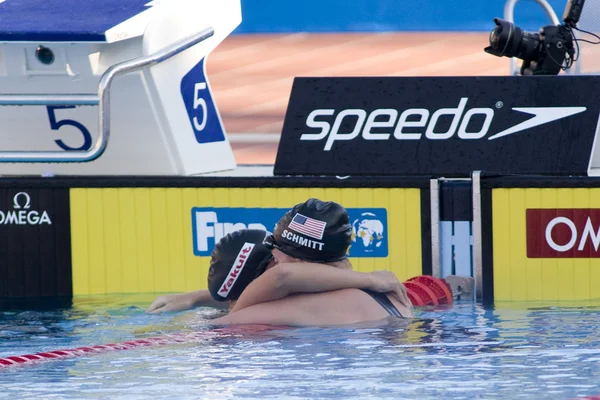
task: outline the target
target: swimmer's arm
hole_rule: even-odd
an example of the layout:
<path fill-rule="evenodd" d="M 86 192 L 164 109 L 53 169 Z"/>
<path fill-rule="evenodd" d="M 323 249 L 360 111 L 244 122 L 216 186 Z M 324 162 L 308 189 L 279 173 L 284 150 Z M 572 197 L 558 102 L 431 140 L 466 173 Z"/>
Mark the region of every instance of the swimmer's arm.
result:
<path fill-rule="evenodd" d="M 376 283 L 372 274 L 353 271 L 315 263 L 303 263 L 301 264 L 279 264 L 264 273 L 247 286 L 231 311 L 237 311 L 258 304 L 280 299 L 296 293 L 315 293 L 349 288 L 368 289 L 374 288 Z"/>
<path fill-rule="evenodd" d="M 327 303 L 327 299 L 318 294 L 302 294 L 290 296 L 277 301 L 257 304 L 229 314 L 211 321 L 220 325 L 255 324 L 293 326 L 306 326 L 323 325 L 331 322 L 335 316 L 330 312 L 323 309 L 324 302 Z M 342 316 L 347 316 L 349 313 L 341 313 Z"/>
<path fill-rule="evenodd" d="M 198 307 L 210 307 L 223 309 L 228 307 L 228 302 L 220 302 L 213 299 L 208 290 L 197 290 L 199 291 L 177 294 L 165 295 L 157 297 L 151 305 L 146 309 L 146 313 L 155 314 L 166 312 L 173 312 L 189 310 Z"/>

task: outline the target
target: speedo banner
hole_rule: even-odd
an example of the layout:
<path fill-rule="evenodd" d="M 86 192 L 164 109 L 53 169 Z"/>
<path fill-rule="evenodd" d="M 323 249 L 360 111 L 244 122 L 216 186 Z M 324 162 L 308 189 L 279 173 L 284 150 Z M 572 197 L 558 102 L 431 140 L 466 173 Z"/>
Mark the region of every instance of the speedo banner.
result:
<path fill-rule="evenodd" d="M 594 100 L 600 90 L 600 76 L 508 76 L 504 77 L 429 77 L 295 78 L 293 86 L 275 164 L 275 175 L 416 175 L 469 176 L 473 170 L 481 170 L 491 173 L 516 174 L 587 175 L 592 150 L 599 120 L 600 103 Z"/>

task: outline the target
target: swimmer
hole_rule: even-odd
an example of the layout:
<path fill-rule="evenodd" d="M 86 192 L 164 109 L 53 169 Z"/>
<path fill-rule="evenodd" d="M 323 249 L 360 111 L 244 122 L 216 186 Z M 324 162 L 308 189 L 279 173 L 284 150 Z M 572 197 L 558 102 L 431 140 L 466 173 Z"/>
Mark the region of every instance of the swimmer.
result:
<path fill-rule="evenodd" d="M 381 320 L 387 317 L 413 317 L 413 310 L 404 287 L 390 271 L 382 271 L 366 274 L 352 271 L 347 255 L 350 244 L 352 230 L 346 210 L 336 202 L 324 202 L 317 199 L 311 199 L 297 205 L 279 220 L 272 235 L 266 235 L 265 244 L 272 249 L 277 264 L 249 283 L 228 315 L 213 321 L 220 324 L 265 324 L 299 326 L 326 326 L 352 324 L 360 322 Z M 224 278 L 212 281 L 213 288 L 224 284 Z M 375 283 L 374 276 L 385 276 L 384 284 Z M 339 287 L 344 279 L 345 289 Z"/>
<path fill-rule="evenodd" d="M 406 296 L 406 289 L 390 271 L 377 271 L 366 274 L 344 270 L 352 267 L 346 256 L 346 251 L 335 250 L 336 246 L 346 249 L 350 242 L 348 219 L 345 209 L 336 203 L 326 203 L 313 199 L 297 206 L 282 218 L 273 235 L 265 236 L 266 232 L 246 230 L 234 232 L 218 243 L 213 254 L 209 276 L 209 290 L 160 297 L 149 307 L 148 312 L 180 311 L 198 306 L 228 306 L 236 313 L 232 318 L 218 320 L 219 323 L 263 323 L 284 324 L 283 318 L 276 313 L 270 314 L 270 321 L 265 320 L 265 315 L 257 304 L 270 302 L 288 307 L 295 304 L 299 306 L 315 306 L 314 298 L 295 296 L 301 300 L 288 300 L 280 303 L 272 301 L 301 293 L 326 292 L 347 288 L 365 289 L 356 296 L 356 290 L 351 299 L 356 300 L 367 294 L 385 310 L 392 316 L 412 316 L 412 307 Z M 312 207 L 333 216 L 324 230 L 324 236 L 320 241 L 309 239 L 303 240 L 301 235 L 293 234 L 282 226 L 295 226 L 291 220 L 291 213 L 303 205 L 309 210 L 302 210 L 310 216 Z M 366 319 L 358 314 L 340 317 L 339 313 L 330 318 L 322 306 L 319 311 L 308 320 L 293 318 L 293 312 L 287 315 L 289 325 L 314 325 L 316 320 L 328 318 L 331 324 L 341 324 L 374 319 L 387 316 L 371 313 Z M 246 241 L 254 244 L 253 250 L 238 278 L 234 263 Z M 261 243 L 262 239 L 273 251 L 280 263 L 275 269 L 270 251 Z M 249 293 L 242 296 L 239 302 L 235 301 L 251 282 L 256 282 Z M 323 297 L 341 300 L 340 294 L 318 293 Z M 314 263 L 307 263 L 305 260 L 327 262 L 330 266 Z M 247 234 L 247 239 L 233 241 L 231 236 L 240 237 Z M 253 316 L 256 311 L 263 315 L 258 320 Z M 227 283 L 230 279 L 233 286 L 229 291 Z M 351 302 L 342 300 L 347 307 Z M 262 306 L 262 310 L 268 310 L 268 306 Z M 266 265 L 255 270 L 257 265 Z M 225 297 L 218 294 L 221 289 Z M 331 268 L 332 265 L 343 269 Z M 387 295 L 380 294 L 388 291 Z"/>
<path fill-rule="evenodd" d="M 167 312 L 176 312 L 188 310 L 199 307 L 210 307 L 222 309 L 228 309 L 238 298 L 248 283 L 260 275 L 268 268 L 274 266 L 275 261 L 270 250 L 262 243 L 266 233 L 261 230 L 243 229 L 224 236 L 215 246 L 212 253 L 208 278 L 210 287 L 211 278 L 220 273 L 225 275 L 232 268 L 244 243 L 248 242 L 253 245 L 252 253 L 245 258 L 244 268 L 239 272 L 241 276 L 234 283 L 227 293 L 215 291 L 215 296 L 212 295 L 210 290 L 201 290 L 178 294 L 163 295 L 156 298 L 146 310 L 147 313 L 156 314 Z"/>
<path fill-rule="evenodd" d="M 226 309 L 233 307 L 243 291 L 253 280 L 275 265 L 275 260 L 270 249 L 263 243 L 269 233 L 261 230 L 244 229 L 228 234 L 217 243 L 211 255 L 211 264 L 208 276 L 208 290 L 201 290 L 187 293 L 159 296 L 145 311 L 152 314 L 182 311 L 200 307 L 212 307 Z M 338 274 L 326 266 L 308 263 L 294 264 L 294 268 L 303 267 L 297 274 L 289 274 L 277 284 L 288 293 L 322 291 L 345 288 L 351 285 L 379 290 L 395 287 L 397 280 L 394 275 L 387 271 L 379 271 L 368 273 L 353 272 L 350 276 L 345 270 Z M 285 271 L 289 270 L 282 265 Z"/>

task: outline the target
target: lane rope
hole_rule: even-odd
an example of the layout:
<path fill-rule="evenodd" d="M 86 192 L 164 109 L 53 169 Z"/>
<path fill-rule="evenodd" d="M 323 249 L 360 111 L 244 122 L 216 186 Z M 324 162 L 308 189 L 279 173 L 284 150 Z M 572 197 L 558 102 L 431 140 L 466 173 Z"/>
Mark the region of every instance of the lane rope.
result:
<path fill-rule="evenodd" d="M 250 333 L 260 333 L 280 328 L 279 326 L 275 326 L 247 325 L 247 326 L 219 328 L 208 331 L 186 333 L 184 334 L 145 338 L 118 343 L 113 343 L 91 346 L 85 346 L 68 349 L 64 349 L 0 358 L 0 369 L 13 366 L 30 364 L 45 361 L 93 355 L 111 351 L 119 351 L 136 349 L 142 347 L 188 343 L 198 340 L 202 340 L 211 339 L 217 337 L 222 338 L 232 336 L 239 336 Z"/>

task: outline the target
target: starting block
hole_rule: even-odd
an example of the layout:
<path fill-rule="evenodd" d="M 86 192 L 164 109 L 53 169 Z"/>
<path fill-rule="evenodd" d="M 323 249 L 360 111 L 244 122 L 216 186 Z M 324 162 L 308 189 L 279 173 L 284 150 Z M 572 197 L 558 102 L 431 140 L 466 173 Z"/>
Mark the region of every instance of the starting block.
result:
<path fill-rule="evenodd" d="M 208 82 L 205 68 L 208 54 L 241 23 L 241 0 L 104 0 L 99 2 L 66 0 L 0 0 L 0 153 L 0 175 L 190 175 L 234 169 L 235 160 Z"/>

